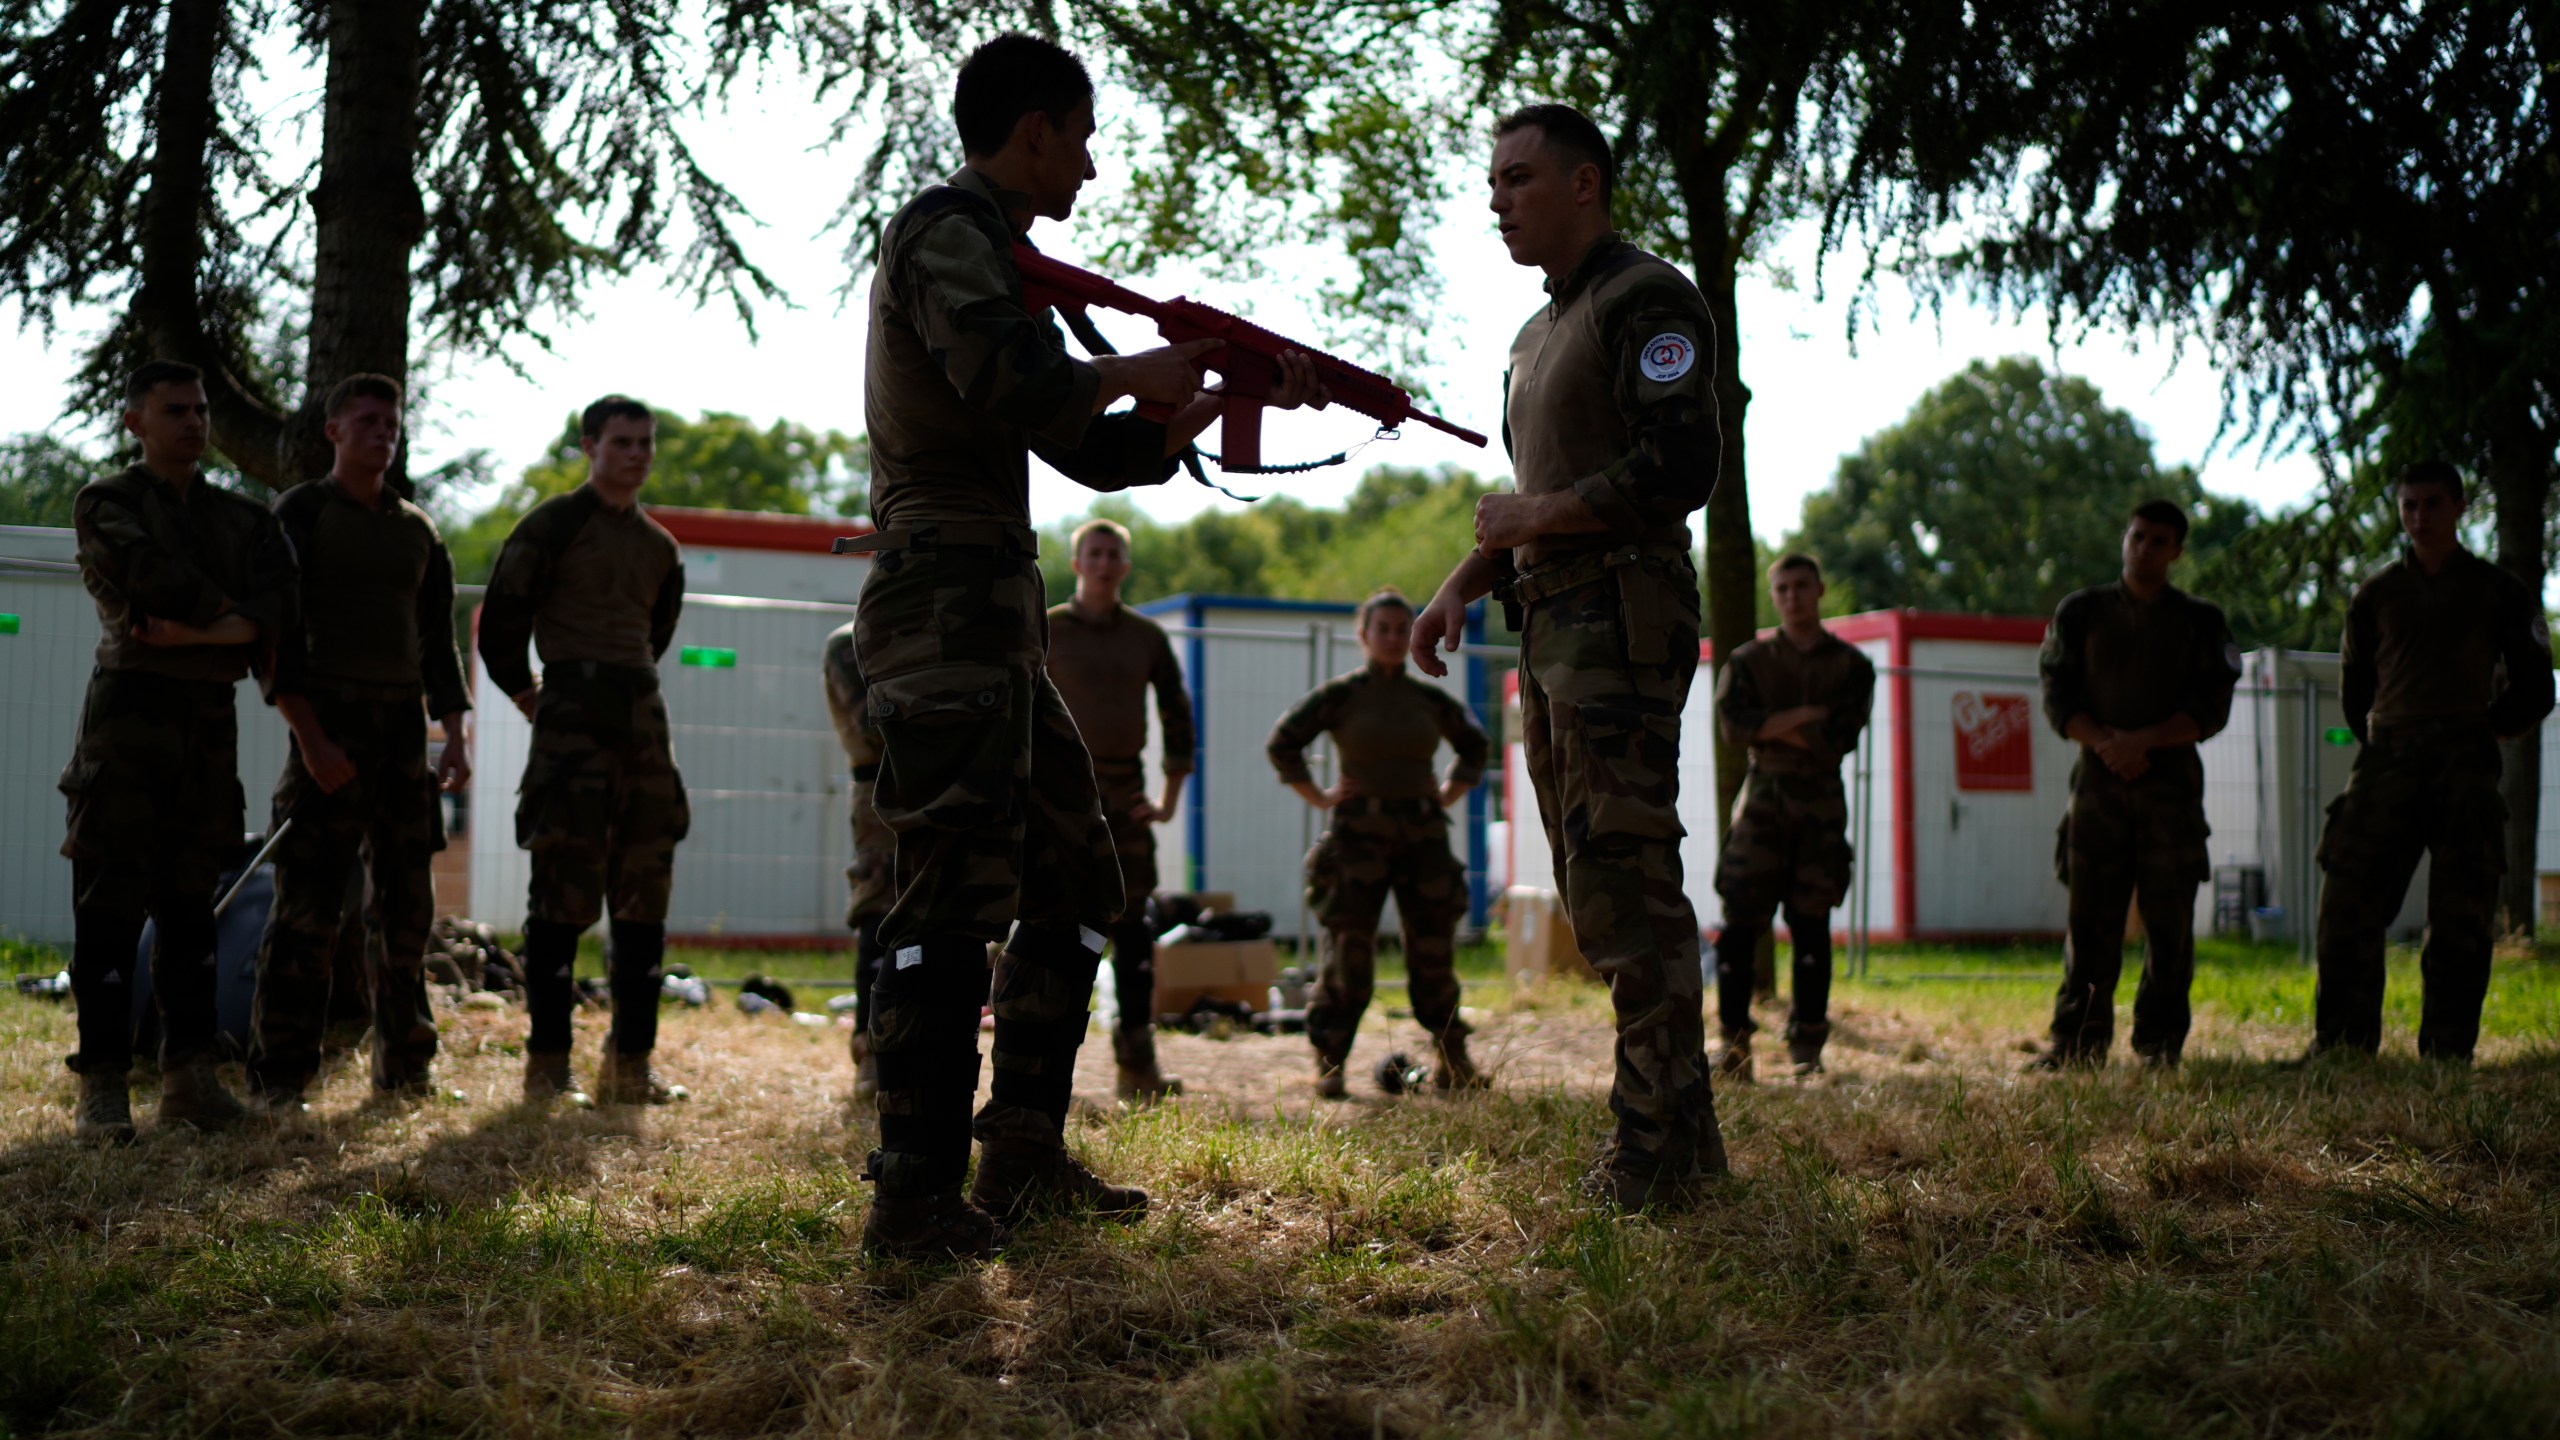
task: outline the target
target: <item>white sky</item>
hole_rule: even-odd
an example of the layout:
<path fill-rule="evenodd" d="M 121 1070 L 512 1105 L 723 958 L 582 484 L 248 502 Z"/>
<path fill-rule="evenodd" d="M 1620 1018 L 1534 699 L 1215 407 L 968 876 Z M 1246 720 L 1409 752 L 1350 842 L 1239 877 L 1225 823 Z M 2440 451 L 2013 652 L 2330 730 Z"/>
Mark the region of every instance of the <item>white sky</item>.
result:
<path fill-rule="evenodd" d="M 598 394 L 617 389 L 687 414 L 713 409 L 860 433 L 864 276 L 841 306 L 843 236 L 825 230 L 864 153 L 860 140 L 820 153 L 829 114 L 777 86 L 701 126 L 696 147 L 762 224 L 749 230 L 750 250 L 798 304 L 762 310 L 754 342 L 724 303 L 698 310 L 659 273 L 643 271 L 589 292 L 584 313 L 552 322 L 553 350 L 522 342 L 513 356 L 523 375 L 494 359 L 430 363 L 420 373 L 431 390 L 413 446 L 420 470 L 474 447 L 492 450 L 506 475 L 537 458 L 567 414 Z M 1743 376 L 1755 395 L 1746 420 L 1754 531 L 1774 541 L 1796 525 L 1804 496 L 1829 484 L 1839 457 L 1904 414 L 1923 392 L 1973 359 L 2026 353 L 2088 378 L 2151 430 L 2161 464 L 2194 463 L 2209 487 L 2271 507 L 2301 502 L 2318 479 L 2310 457 L 2214 449 L 2220 378 L 2194 353 L 2173 367 L 2168 344 L 2107 332 L 2054 354 L 2039 319 L 2020 324 L 1972 307 L 1916 317 L 1898 289 L 1887 288 L 1853 350 L 1844 328 L 1855 258 L 1835 259 L 1831 298 L 1812 297 L 1813 236 L 1797 232 L 1770 248 L 1777 261 L 1808 284 L 1788 291 L 1762 273 L 1746 277 L 1741 296 Z M 1491 229 L 1471 167 L 1433 241 L 1447 285 L 1427 376 L 1449 419 L 1498 436 L 1497 387 L 1510 335 L 1542 301 L 1537 272 L 1511 265 Z M 67 315 L 52 348 L 11 309 L 0 309 L 0 434 L 56 428 L 79 346 L 104 323 L 103 313 Z M 1458 463 L 1495 477 L 1509 474 L 1497 440 L 1482 452 L 1419 425 L 1331 470 L 1295 477 L 1241 477 L 1231 488 L 1253 495 L 1284 489 L 1316 504 L 1338 502 L 1368 465 Z M 1184 292 L 1315 344 L 1327 343 L 1307 298 L 1288 285 L 1291 264 L 1276 260 L 1272 280 L 1246 289 L 1179 274 L 1116 277 L 1161 296 Z M 1364 418 L 1339 412 L 1268 418 L 1263 455 L 1275 462 L 1324 456 L 1366 437 Z M 1133 497 L 1148 514 L 1171 521 L 1230 502 L 1181 478 Z M 1043 470 L 1033 478 L 1034 520 L 1043 523 L 1084 510 L 1091 493 Z M 1042 222 L 1034 238 L 1062 259 L 1083 259 L 1074 227 Z M 1144 323 L 1105 314 L 1101 322 L 1124 349 L 1152 342 Z M 316 71 L 297 76 L 270 64 L 280 90 L 317 83 Z"/>

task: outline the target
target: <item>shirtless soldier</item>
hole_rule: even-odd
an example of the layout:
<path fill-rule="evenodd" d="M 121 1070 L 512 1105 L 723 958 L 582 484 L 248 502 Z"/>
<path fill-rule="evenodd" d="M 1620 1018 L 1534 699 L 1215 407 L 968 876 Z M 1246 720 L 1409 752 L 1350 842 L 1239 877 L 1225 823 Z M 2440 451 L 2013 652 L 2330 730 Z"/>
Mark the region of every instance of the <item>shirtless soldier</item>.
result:
<path fill-rule="evenodd" d="M 209 442 L 209 406 L 199 370 L 190 365 L 154 360 L 128 381 L 122 426 L 141 443 L 139 463 L 82 488 L 74 503 L 78 564 L 102 626 L 72 758 L 59 783 L 69 805 L 63 852 L 73 863 L 75 941 L 71 969 L 80 1049 L 68 1062 L 82 1080 L 75 1128 L 83 1139 L 117 1144 L 134 1138 L 127 1089 L 133 1042 L 133 974 L 145 918 L 157 920 L 153 996 L 162 1023 L 160 1121 L 213 1130 L 238 1122 L 246 1112 L 216 1076 L 214 885 L 239 849 L 244 825 L 233 686 L 272 650 L 290 603 L 295 574 L 289 549 L 266 505 L 210 484 L 199 466 Z"/>
<path fill-rule="evenodd" d="M 1446 673 L 1437 649 L 1460 643 L 1465 604 L 1497 588 L 1521 623 L 1522 738 L 1567 917 L 1581 950 L 1610 984 L 1617 1026 L 1613 1135 L 1584 1182 L 1587 1193 L 1626 1208 L 1682 1202 L 1694 1181 L 1727 1169 L 1705 1066 L 1700 929 L 1682 886 L 1677 805 L 1679 726 L 1698 660 L 1699 596 L 1686 517 L 1706 504 L 1717 477 L 1719 442 L 1712 379 L 1716 336 L 1703 296 L 1682 272 L 1619 238 L 1609 227 L 1615 159 L 1596 125 L 1567 105 L 1536 105 L 1499 121 L 1491 168 L 1492 206 L 1513 261 L 1545 270 L 1550 301 L 1522 329 L 1511 350 L 1504 429 L 1520 493 L 1484 496 L 1476 511 L 1477 549 L 1456 567 L 1414 626 L 1413 655 L 1426 674 Z"/>
<path fill-rule="evenodd" d="M 1073 598 L 1048 610 L 1051 637 L 1046 669 L 1090 751 L 1122 878 L 1124 911 L 1109 933 L 1120 1024 L 1113 1037 L 1119 1099 L 1142 1100 L 1180 1093 L 1180 1079 L 1161 1074 L 1154 1046 L 1154 931 L 1144 912 L 1158 882 L 1154 825 L 1171 822 L 1194 761 L 1195 739 L 1190 701 L 1168 637 L 1158 624 L 1121 603 L 1120 592 L 1130 569 L 1127 530 L 1109 519 L 1095 519 L 1079 527 L 1070 538 L 1076 586 Z M 1140 761 L 1147 736 L 1146 701 L 1151 688 L 1162 733 L 1162 793 L 1149 798 Z"/>
<path fill-rule="evenodd" d="M 2554 705 L 2554 683 L 2546 622 L 2532 587 L 2460 545 L 2458 527 L 2466 496 L 2462 476 L 2449 462 L 2431 461 L 2409 466 L 2394 489 L 2407 544 L 2400 559 L 2360 586 L 2351 602 L 2342 651 L 2342 698 L 2348 724 L 2360 742 L 2347 790 L 2333 803 L 2318 855 L 2326 875 L 2318 918 L 2314 1056 L 2333 1050 L 2375 1052 L 2380 1044 L 2385 980 L 2384 930 L 2397 912 L 2421 854 L 2431 854 L 2418 1052 L 2460 1066 L 2471 1062 L 2490 973 L 2495 901 L 2506 863 L 2499 741 L 2533 732 Z"/>
<path fill-rule="evenodd" d="M 1871 717 L 1874 667 L 1862 652 L 1833 636 L 1819 621 L 1824 587 L 1818 565 L 1810 556 L 1789 553 L 1768 572 L 1769 592 L 1781 621 L 1778 634 L 1739 646 L 1719 677 L 1715 700 L 1719 724 L 1733 741 L 1749 746 L 1749 767 L 1718 861 L 1715 883 L 1726 917 L 1715 946 L 1723 1046 L 1718 1072 L 1748 1083 L 1751 1077 L 1753 958 L 1774 914 L 1783 909 L 1792 942 L 1791 1011 L 1785 1037 L 1795 1074 L 1818 1074 L 1828 1034 L 1827 1002 L 1832 976 L 1830 913 L 1847 893 L 1852 863 L 1841 764 Z"/>
<path fill-rule="evenodd" d="M 1052 316 L 1028 311 L 1010 250 L 1038 216 L 1064 220 L 1092 169 L 1093 89 L 1080 61 L 1054 44 L 1018 33 L 987 42 L 960 69 L 953 108 L 968 164 L 910 202 L 883 229 L 871 292 L 864 395 L 874 463 L 871 503 L 879 530 L 861 544 L 878 555 L 856 610 L 856 651 L 884 751 L 875 804 L 897 838 L 892 906 L 880 933 L 888 954 L 871 1013 L 881 1133 L 866 1174 L 878 1186 L 862 1244 L 875 1255 L 989 1255 L 1011 1222 L 1050 1208 L 1131 1220 L 1144 1211 L 1144 1192 L 1102 1183 L 1065 1150 L 1063 1127 L 1101 949 L 1125 899 L 1091 759 L 1044 668 L 1045 604 L 1028 507 L 1028 455 L 1097 490 L 1160 483 L 1222 403 L 1197 389 L 1213 340 L 1085 361 L 1069 357 Z M 978 1014 L 990 1000 L 988 944 L 1004 942 L 992 981 L 994 1079 L 973 1129 L 984 1150 L 970 1195 L 963 1198 L 978 1068 Z M 1292 406 L 1321 396 L 1305 356 L 1284 356 L 1273 403 Z M 1169 424 L 1102 410 L 1122 397 L 1179 406 Z"/>
<path fill-rule="evenodd" d="M 685 1098 L 684 1090 L 658 1080 L 652 1066 L 674 849 L 689 831 L 690 809 L 674 759 L 656 665 L 673 639 L 685 585 L 680 550 L 672 536 L 637 506 L 654 458 L 655 414 L 628 396 L 609 395 L 588 406 L 580 418 L 580 445 L 589 467 L 585 484 L 533 507 L 512 531 L 495 564 L 480 625 L 479 651 L 487 676 L 534 723 L 531 749 L 519 790 L 516 834 L 532 858 L 523 958 L 530 1020 L 523 1091 L 528 1100 L 585 1101 L 571 1075 L 573 971 L 579 937 L 609 911 L 612 1025 L 599 1073 L 598 1097 L 608 1103 L 662 1104 Z M 529 640 L 545 665 L 538 686 L 525 658 Z"/>
<path fill-rule="evenodd" d="M 2194 892 L 2210 871 L 2199 743 L 2227 725 L 2240 659 L 2220 609 L 2168 584 L 2169 568 L 2182 552 L 2189 521 L 2173 502 L 2152 499 L 2133 510 L 2123 536 L 2121 579 L 2068 595 L 2057 609 L 2040 657 L 2044 711 L 2055 730 L 2081 747 L 2057 848 L 2057 866 L 2069 892 L 2067 960 L 2053 1011 L 2050 1047 L 2030 1069 L 2104 1065 L 2114 1028 L 2114 998 L 2122 966 L 2128 905 L 2139 904 L 2148 951 L 2133 1005 L 2131 1048 L 2146 1067 L 2176 1067 L 2190 1026 Z"/>

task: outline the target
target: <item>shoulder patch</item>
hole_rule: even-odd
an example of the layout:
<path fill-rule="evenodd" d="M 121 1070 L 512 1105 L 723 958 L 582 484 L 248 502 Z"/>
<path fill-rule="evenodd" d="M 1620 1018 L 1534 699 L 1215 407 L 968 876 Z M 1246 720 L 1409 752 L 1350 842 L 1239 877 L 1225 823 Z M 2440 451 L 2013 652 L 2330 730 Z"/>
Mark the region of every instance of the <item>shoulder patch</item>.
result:
<path fill-rule="evenodd" d="M 1663 332 L 1646 341 L 1639 358 L 1641 374 L 1648 380 L 1660 383 L 1678 380 L 1690 372 L 1696 362 L 1697 346 L 1690 337 L 1674 332 Z"/>

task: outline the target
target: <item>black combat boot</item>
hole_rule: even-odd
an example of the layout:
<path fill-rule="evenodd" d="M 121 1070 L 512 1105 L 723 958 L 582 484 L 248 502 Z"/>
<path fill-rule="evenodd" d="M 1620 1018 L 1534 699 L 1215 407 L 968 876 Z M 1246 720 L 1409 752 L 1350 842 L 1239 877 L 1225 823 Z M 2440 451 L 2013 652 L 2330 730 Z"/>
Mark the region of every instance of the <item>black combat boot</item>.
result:
<path fill-rule="evenodd" d="M 1086 1215 L 1123 1224 L 1143 1218 L 1150 1197 L 1141 1189 L 1105 1183 L 1065 1149 L 1059 1122 L 1022 1108 L 992 1101 L 979 1115 L 974 1128 L 981 1143 L 979 1164 L 969 1197 L 972 1203 L 1008 1227 L 1042 1215 Z"/>
<path fill-rule="evenodd" d="M 1454 1025 L 1437 1036 L 1437 1064 L 1433 1067 L 1431 1081 L 1435 1089 L 1442 1091 L 1476 1091 L 1490 1088 L 1490 1081 L 1472 1061 L 1466 1047 L 1467 1029 Z"/>
<path fill-rule="evenodd" d="M 937 1261 L 950 1260 L 972 1261 L 989 1259 L 1010 1240 L 1006 1228 L 961 1193 L 960 1166 L 939 1158 L 885 1152 L 875 1149 L 868 1154 L 863 1178 L 876 1184 L 875 1197 L 864 1226 L 860 1248 L 875 1258 Z"/>
<path fill-rule="evenodd" d="M 522 1098 L 529 1105 L 546 1105 L 556 1102 L 579 1108 L 589 1107 L 594 1101 L 575 1082 L 568 1051 L 546 1052 L 527 1050 L 525 1057 Z"/>
<path fill-rule="evenodd" d="M 130 1109 L 128 1071 L 87 1071 L 80 1075 L 80 1093 L 75 1112 L 75 1135 L 82 1142 L 105 1145 L 124 1145 L 133 1143 L 136 1133 Z"/>
<path fill-rule="evenodd" d="M 206 1132 L 226 1130 L 242 1123 L 250 1113 L 219 1079 L 217 1060 L 210 1054 L 201 1052 L 164 1070 L 159 1115 L 162 1124 L 180 1124 Z"/>

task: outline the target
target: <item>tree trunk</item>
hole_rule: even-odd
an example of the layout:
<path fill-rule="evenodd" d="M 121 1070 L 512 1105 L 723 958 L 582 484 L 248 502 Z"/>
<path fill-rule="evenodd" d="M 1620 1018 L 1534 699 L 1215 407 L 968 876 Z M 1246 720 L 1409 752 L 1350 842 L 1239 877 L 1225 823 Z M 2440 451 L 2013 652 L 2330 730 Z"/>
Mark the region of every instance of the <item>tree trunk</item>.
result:
<path fill-rule="evenodd" d="M 424 229 L 424 205 L 415 180 L 419 141 L 418 115 L 424 0 L 332 0 L 328 12 L 328 51 L 320 183 L 311 197 L 316 220 L 315 266 L 304 405 L 288 425 L 286 443 L 299 479 L 326 473 L 331 461 L 319 411 L 330 388 L 350 374 L 378 372 L 406 385 L 412 255 Z M 404 448 L 389 478 L 399 494 L 411 495 Z"/>
<path fill-rule="evenodd" d="M 2554 459 L 2550 443 L 2526 413 L 2492 417 L 2488 481 L 2496 499 L 2497 564 L 2527 583 L 2539 606 L 2545 588 L 2544 547 Z M 2500 790 L 2508 812 L 2505 845 L 2507 868 L 2501 884 L 2498 910 L 2500 932 L 2533 935 L 2537 917 L 2537 846 L 2542 770 L 2541 734 L 2538 726 L 2517 739 L 2501 742 L 2502 770 Z"/>

